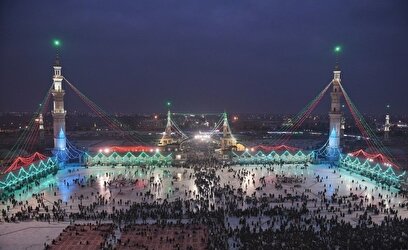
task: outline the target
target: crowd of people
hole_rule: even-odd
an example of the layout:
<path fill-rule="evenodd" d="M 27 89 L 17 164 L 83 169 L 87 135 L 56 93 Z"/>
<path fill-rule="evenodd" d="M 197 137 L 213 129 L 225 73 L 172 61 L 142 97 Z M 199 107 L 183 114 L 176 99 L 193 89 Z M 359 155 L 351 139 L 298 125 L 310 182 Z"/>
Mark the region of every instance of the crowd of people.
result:
<path fill-rule="evenodd" d="M 86 224 L 78 224 L 70 225 L 61 232 L 57 238 L 52 240 L 51 244 L 44 244 L 44 249 L 85 249 L 89 250 L 96 249 L 112 248 L 111 239 L 115 238 L 114 231 L 116 225 L 110 224 L 100 224 L 96 225 L 90 223 Z"/>
<path fill-rule="evenodd" d="M 182 249 L 195 250 L 206 249 L 208 242 L 208 230 L 204 225 L 188 224 L 163 224 L 145 225 L 147 224 L 138 225 L 132 224 L 134 225 L 126 225 L 121 231 L 121 237 L 118 243 L 118 249 L 133 249 L 137 248 L 148 249 Z"/>
<path fill-rule="evenodd" d="M 239 231 L 238 236 L 242 244 L 242 248 L 247 249 L 255 248 L 258 249 L 408 249 L 408 219 L 402 219 L 396 216 L 386 216 L 384 220 L 381 224 L 375 224 L 368 225 L 365 223 L 360 223 L 355 226 L 335 220 L 329 220 L 323 217 L 319 220 L 315 222 L 310 221 L 305 225 L 294 223 L 276 229 L 270 228 L 257 232 L 253 232 L 247 227 Z"/>
<path fill-rule="evenodd" d="M 340 179 L 339 183 L 326 183 L 327 176 L 316 175 L 311 177 L 299 174 L 285 175 L 282 170 L 285 166 L 273 165 L 269 166 L 243 167 L 226 166 L 212 157 L 202 159 L 193 159 L 175 170 L 182 172 L 181 177 L 194 183 L 194 187 L 178 184 L 178 178 L 169 172 L 164 173 L 159 177 L 155 176 L 158 167 L 127 168 L 124 173 L 116 174 L 114 170 L 107 171 L 103 176 L 107 181 L 102 181 L 105 194 L 95 190 L 99 180 L 96 175 L 79 175 L 70 181 L 66 181 L 62 184 L 77 191 L 66 201 L 59 199 L 50 203 L 47 199 L 46 191 L 32 195 L 33 202 L 23 201 L 18 197 L 11 197 L 2 202 L 2 220 L 8 222 L 37 220 L 46 222 L 57 221 L 69 221 L 74 224 L 83 221 L 96 223 L 111 222 L 121 231 L 126 232 L 134 225 L 155 224 L 170 227 L 175 225 L 205 225 L 208 229 L 208 240 L 205 245 L 209 249 L 349 249 L 408 249 L 408 219 L 407 196 L 378 185 L 370 189 L 361 182 L 353 180 L 347 193 L 339 193 L 339 187 L 342 183 L 342 176 L 333 169 L 329 169 Z M 50 184 L 48 191 L 58 196 L 59 188 Z M 165 190 L 166 194 L 163 199 L 157 196 Z M 312 191 L 313 185 L 319 185 L 320 189 Z M 258 173 L 267 171 L 267 177 Z M 124 243 L 116 241 L 112 246 Z M 94 190 L 89 193 L 80 190 Z M 132 197 L 125 195 L 125 189 Z M 403 202 L 393 202 L 396 198 Z M 295 168 L 304 166 L 290 166 Z"/>

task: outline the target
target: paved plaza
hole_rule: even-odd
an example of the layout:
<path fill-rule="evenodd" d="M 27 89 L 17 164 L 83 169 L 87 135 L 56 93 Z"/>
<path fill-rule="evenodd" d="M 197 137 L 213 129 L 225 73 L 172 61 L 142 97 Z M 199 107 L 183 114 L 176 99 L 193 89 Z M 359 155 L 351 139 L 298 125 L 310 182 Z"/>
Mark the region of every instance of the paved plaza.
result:
<path fill-rule="evenodd" d="M 230 212 L 228 207 L 235 203 L 234 211 L 248 211 L 265 205 L 271 208 L 307 209 L 310 217 L 318 212 L 320 216 L 328 218 L 337 218 L 356 226 L 365 212 L 370 216 L 370 221 L 380 224 L 387 215 L 397 215 L 402 218 L 408 218 L 407 197 L 399 194 L 397 189 L 378 186 L 368 179 L 325 164 L 316 165 L 286 164 L 265 166 L 258 165 L 214 167 L 208 169 L 202 166 L 182 167 L 152 167 L 94 166 L 87 168 L 74 165 L 67 166 L 55 175 L 41 180 L 40 184 L 29 189 L 25 188 L 16 192 L 14 205 L 10 200 L 1 204 L 0 209 L 4 211 L 0 224 L 0 249 L 44 249 L 44 243 L 51 244 L 53 239 L 57 238 L 69 224 L 95 222 L 111 223 L 116 218 L 102 215 L 126 210 L 133 204 L 143 204 L 162 205 L 174 203 L 178 201 L 189 201 L 183 205 L 184 211 L 188 210 L 197 213 L 204 210 L 211 212 L 221 210 L 227 212 L 223 222 L 225 227 L 233 229 L 243 228 L 243 217 L 246 224 L 255 229 L 279 228 L 282 224 L 269 214 L 257 214 L 245 213 L 240 216 L 236 213 Z M 165 220 L 188 225 L 192 220 L 187 216 L 173 218 L 171 214 L 158 217 L 150 216 L 146 218 L 135 218 L 134 224 L 154 224 Z M 36 213 L 31 213 L 32 218 L 25 218 L 18 214 L 38 206 L 42 204 Z M 239 240 L 233 237 L 228 237 L 228 248 L 239 247 Z M 116 230 L 118 236 L 111 241 L 112 245 L 120 246 L 121 230 Z M 58 206 L 59 216 L 45 216 L 47 212 L 55 211 Z M 82 217 L 68 216 L 82 213 Z M 368 209 L 373 205 L 377 209 Z"/>

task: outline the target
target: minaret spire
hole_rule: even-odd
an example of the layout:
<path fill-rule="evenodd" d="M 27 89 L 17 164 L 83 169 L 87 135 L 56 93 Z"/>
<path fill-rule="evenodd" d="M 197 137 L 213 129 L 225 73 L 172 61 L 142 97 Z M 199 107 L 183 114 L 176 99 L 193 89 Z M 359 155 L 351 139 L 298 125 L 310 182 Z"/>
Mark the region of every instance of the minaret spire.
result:
<path fill-rule="evenodd" d="M 65 92 L 62 87 L 63 76 L 61 70 L 62 69 L 59 55 L 57 50 L 57 52 L 53 67 L 54 71 L 53 80 L 53 86 L 52 93 L 54 101 L 53 110 L 52 109 L 53 123 L 54 147 L 54 154 L 55 154 L 66 149 L 66 137 L 65 120 L 66 112 L 64 108 L 64 98 Z M 54 41 L 54 46 L 58 48 L 60 45 L 59 39 Z"/>
<path fill-rule="evenodd" d="M 237 144 L 236 140 L 232 134 L 228 121 L 228 116 L 226 112 L 224 112 L 223 115 L 223 136 L 221 139 L 221 150 L 225 152 L 226 151 L 232 149 L 234 146 L 235 148 Z"/>
<path fill-rule="evenodd" d="M 40 145 L 44 145 L 44 122 L 43 115 L 44 114 L 40 113 L 38 118 L 39 130 L 39 139 L 40 139 L 39 141 Z"/>
<path fill-rule="evenodd" d="M 390 122 L 390 118 L 389 111 L 390 105 L 388 105 L 386 106 L 387 110 L 385 118 L 384 131 L 384 139 L 385 141 L 389 141 L 389 134 L 391 125 Z"/>
<path fill-rule="evenodd" d="M 174 141 L 171 134 L 172 132 L 171 112 L 170 109 L 171 103 L 169 102 L 166 103 L 166 104 L 168 108 L 167 117 L 167 122 L 165 130 L 161 139 L 160 138 L 159 146 L 166 146 L 166 145 L 174 143 Z"/>
<path fill-rule="evenodd" d="M 340 144 L 341 124 L 342 116 L 340 99 L 342 94 L 340 85 L 341 83 L 341 73 L 338 62 L 338 55 L 341 51 L 341 46 L 337 46 L 333 49 L 336 54 L 336 65 L 333 72 L 332 88 L 331 97 L 331 106 L 329 114 L 330 122 L 329 137 L 329 141 L 327 149 L 329 157 L 336 158 L 338 157 L 340 150 Z"/>
<path fill-rule="evenodd" d="M 336 55 L 336 60 L 334 70 L 336 71 L 340 71 L 339 60 L 339 55 L 342 49 L 341 46 L 336 46 L 334 49 L 335 57 Z"/>
<path fill-rule="evenodd" d="M 171 136 L 171 114 L 170 110 L 168 110 L 167 115 L 167 122 L 165 130 L 165 134 L 168 136 Z"/>

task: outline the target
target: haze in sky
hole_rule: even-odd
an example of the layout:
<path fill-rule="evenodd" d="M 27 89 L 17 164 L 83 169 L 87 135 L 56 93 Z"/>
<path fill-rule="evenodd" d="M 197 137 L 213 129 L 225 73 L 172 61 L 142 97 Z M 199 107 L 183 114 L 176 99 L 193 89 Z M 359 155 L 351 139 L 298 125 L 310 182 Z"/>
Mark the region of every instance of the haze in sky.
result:
<path fill-rule="evenodd" d="M 106 111 L 131 113 L 164 112 L 166 100 L 172 100 L 174 110 L 197 112 L 218 111 L 243 112 L 294 113 L 299 111 L 330 82 L 336 59 L 333 52 L 334 45 L 341 44 L 343 49 L 340 59 L 342 82 L 348 93 L 362 113 L 384 113 L 386 104 L 391 104 L 391 112 L 407 114 L 408 72 L 406 63 L 408 56 L 408 1 L 371 1 L 365 0 L 323 1 L 194 1 L 190 0 L 168 1 L 90 1 L 21 1 L 7 0 L 0 3 L 0 111 L 34 111 L 52 84 L 52 66 L 56 51 L 50 42 L 57 37 L 62 43 L 60 50 L 63 75 L 85 94 Z M 69 112 L 76 109 L 87 110 L 66 86 L 67 92 L 66 108 Z M 325 113 L 329 106 L 321 108 Z"/>

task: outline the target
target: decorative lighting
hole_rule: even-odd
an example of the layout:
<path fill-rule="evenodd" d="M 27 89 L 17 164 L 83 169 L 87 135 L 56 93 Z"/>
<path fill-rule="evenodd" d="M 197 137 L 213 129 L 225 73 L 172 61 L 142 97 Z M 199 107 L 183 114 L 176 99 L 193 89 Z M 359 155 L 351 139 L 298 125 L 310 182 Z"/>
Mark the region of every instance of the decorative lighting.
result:
<path fill-rule="evenodd" d="M 60 47 L 61 45 L 61 41 L 57 39 L 54 39 L 53 42 L 54 47 Z"/>
<path fill-rule="evenodd" d="M 342 49 L 341 46 L 337 45 L 339 46 L 335 46 L 334 51 L 336 53 L 340 53 Z"/>

